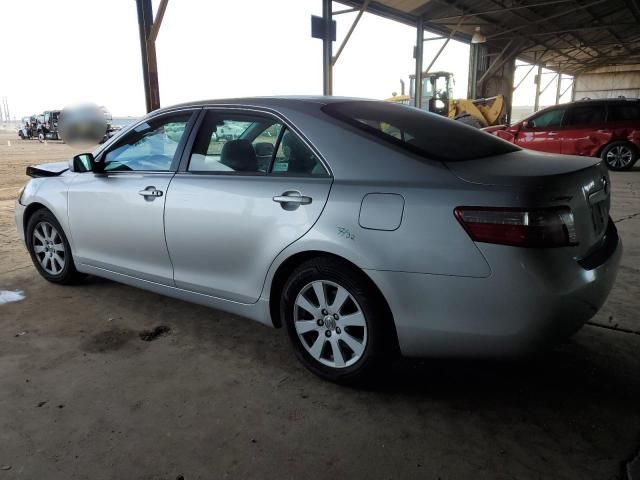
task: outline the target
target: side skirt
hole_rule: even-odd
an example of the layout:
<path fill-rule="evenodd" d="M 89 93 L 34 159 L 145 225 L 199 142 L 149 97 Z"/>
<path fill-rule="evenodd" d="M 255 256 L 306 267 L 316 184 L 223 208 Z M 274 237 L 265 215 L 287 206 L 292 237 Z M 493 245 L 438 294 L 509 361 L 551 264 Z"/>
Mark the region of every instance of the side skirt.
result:
<path fill-rule="evenodd" d="M 273 328 L 274 326 L 271 320 L 269 310 L 268 301 L 260 297 L 257 303 L 250 304 L 246 304 L 223 299 L 174 287 L 161 284 L 118 273 L 105 269 L 83 264 L 77 264 L 76 267 L 78 271 L 104 278 L 117 282 L 163 295 L 217 309 L 233 314 L 251 319 Z"/>

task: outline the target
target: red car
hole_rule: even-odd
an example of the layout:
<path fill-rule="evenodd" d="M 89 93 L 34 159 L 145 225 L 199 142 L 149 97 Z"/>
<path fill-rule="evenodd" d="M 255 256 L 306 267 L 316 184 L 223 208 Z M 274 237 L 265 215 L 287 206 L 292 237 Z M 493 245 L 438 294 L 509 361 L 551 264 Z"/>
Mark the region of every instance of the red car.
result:
<path fill-rule="evenodd" d="M 601 157 L 611 170 L 627 170 L 633 167 L 640 153 L 640 99 L 583 100 L 546 108 L 515 124 L 488 127 L 484 130 L 524 148 L 546 152 L 571 155 Z"/>

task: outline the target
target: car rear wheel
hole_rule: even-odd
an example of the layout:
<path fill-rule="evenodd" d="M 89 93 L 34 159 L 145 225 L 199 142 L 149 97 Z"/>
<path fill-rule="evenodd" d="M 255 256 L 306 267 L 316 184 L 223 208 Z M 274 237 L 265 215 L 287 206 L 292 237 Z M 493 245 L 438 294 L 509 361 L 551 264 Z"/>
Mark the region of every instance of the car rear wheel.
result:
<path fill-rule="evenodd" d="M 281 318 L 283 318 L 297 357 L 311 371 L 322 378 L 339 383 L 361 383 L 371 378 L 373 372 L 378 371 L 389 357 L 393 336 L 385 335 L 392 320 L 386 317 L 387 309 L 381 305 L 379 294 L 372 286 L 364 274 L 345 262 L 327 258 L 320 258 L 303 263 L 291 275 L 284 287 L 281 302 Z"/>
<path fill-rule="evenodd" d="M 628 170 L 632 168 L 638 158 L 638 153 L 636 148 L 628 142 L 622 141 L 618 141 L 610 144 L 605 147 L 602 152 L 601 157 L 605 162 L 609 169 L 616 171 Z"/>
<path fill-rule="evenodd" d="M 75 283 L 84 276 L 76 270 L 68 241 L 60 225 L 52 213 L 45 209 L 39 209 L 31 216 L 27 224 L 26 235 L 27 246 L 35 267 L 44 278 L 52 283 L 67 284 Z"/>

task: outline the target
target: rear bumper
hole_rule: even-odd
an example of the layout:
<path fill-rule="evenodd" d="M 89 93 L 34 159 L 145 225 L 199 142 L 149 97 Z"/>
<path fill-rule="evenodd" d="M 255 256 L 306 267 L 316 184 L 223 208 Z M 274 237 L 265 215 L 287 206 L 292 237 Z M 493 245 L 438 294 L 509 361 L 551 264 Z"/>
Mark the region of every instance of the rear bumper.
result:
<path fill-rule="evenodd" d="M 600 264 L 586 268 L 561 249 L 525 249 L 485 244 L 477 244 L 492 268 L 492 274 L 485 278 L 462 277 L 396 272 L 366 271 L 385 295 L 393 313 L 401 352 L 407 356 L 498 356 L 523 354 L 551 345 L 573 334 L 602 307 L 614 283 L 622 253 L 622 245 L 616 233 L 607 239 L 611 244 L 606 256 L 599 258 Z"/>

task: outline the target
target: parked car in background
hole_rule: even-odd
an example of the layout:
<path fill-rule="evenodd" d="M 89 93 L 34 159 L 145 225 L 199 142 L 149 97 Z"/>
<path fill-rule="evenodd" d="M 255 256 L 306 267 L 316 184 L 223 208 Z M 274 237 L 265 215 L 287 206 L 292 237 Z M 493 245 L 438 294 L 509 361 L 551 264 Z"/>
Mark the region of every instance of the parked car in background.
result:
<path fill-rule="evenodd" d="M 92 274 L 248 317 L 273 327 L 286 327 L 295 352 L 305 366 L 326 379 L 347 382 L 370 376 L 399 352 L 408 356 L 508 356 L 545 348 L 575 332 L 602 307 L 614 283 L 623 248 L 610 215 L 609 173 L 601 160 L 569 156 L 562 159 L 525 150 L 457 122 L 417 109 L 393 103 L 328 97 L 290 98 L 273 97 L 200 102 L 157 110 L 124 129 L 92 153 L 77 155 L 72 161 L 27 168 L 33 179 L 21 190 L 16 205 L 16 226 L 40 275 L 54 283 L 70 283 Z"/>
<path fill-rule="evenodd" d="M 37 120 L 36 116 L 29 116 L 27 117 L 23 117 L 19 126 L 18 127 L 18 134 L 21 139 L 32 139 L 36 131 Z"/>
<path fill-rule="evenodd" d="M 53 110 L 49 111 L 46 111 L 39 115 L 38 114 L 37 131 L 37 136 L 40 141 L 49 140 L 60 140 L 58 125 L 59 122 L 60 110 Z"/>
<path fill-rule="evenodd" d="M 550 107 L 535 113 L 522 121 L 509 125 L 488 127 L 483 130 L 527 149 L 560 154 L 601 157 L 611 170 L 630 170 L 638 159 L 640 152 L 640 99 L 619 99 L 585 100 Z"/>

